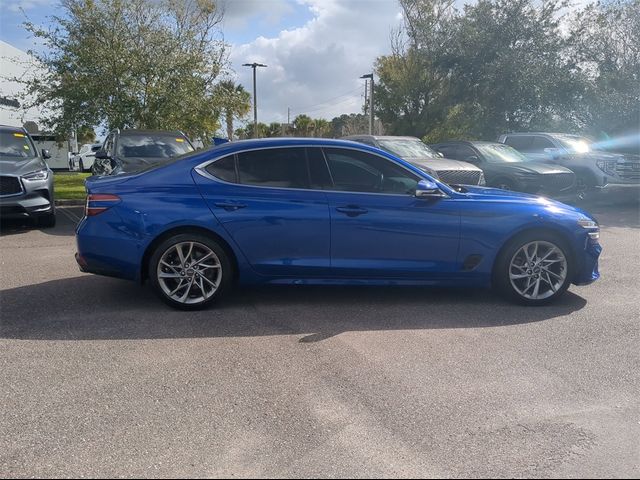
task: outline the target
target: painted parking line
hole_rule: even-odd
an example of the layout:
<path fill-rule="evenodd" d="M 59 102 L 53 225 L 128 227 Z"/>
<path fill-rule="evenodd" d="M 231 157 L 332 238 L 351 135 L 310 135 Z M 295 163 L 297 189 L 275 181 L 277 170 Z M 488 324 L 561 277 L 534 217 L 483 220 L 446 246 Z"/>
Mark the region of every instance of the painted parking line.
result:
<path fill-rule="evenodd" d="M 81 217 L 74 213 L 71 209 L 63 207 L 58 207 L 56 211 L 62 213 L 65 217 L 71 220 L 72 222 L 77 223 L 81 220 Z"/>

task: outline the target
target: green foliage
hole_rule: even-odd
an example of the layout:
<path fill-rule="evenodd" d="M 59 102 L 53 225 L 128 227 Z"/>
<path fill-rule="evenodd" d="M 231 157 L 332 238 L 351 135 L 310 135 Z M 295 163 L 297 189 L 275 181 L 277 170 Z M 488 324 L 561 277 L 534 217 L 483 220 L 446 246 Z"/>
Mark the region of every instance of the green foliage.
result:
<path fill-rule="evenodd" d="M 208 139 L 218 127 L 218 116 L 222 107 L 214 92 L 215 82 L 225 63 L 224 45 L 218 38 L 218 25 L 222 17 L 212 0 L 196 0 L 188 2 L 172 0 L 61 0 L 62 15 L 54 17 L 54 27 L 48 31 L 27 22 L 26 29 L 44 41 L 46 53 L 35 55 L 47 72 L 44 76 L 27 81 L 27 98 L 33 98 L 33 103 L 48 107 L 53 113 L 46 123 L 59 132 L 67 132 L 77 125 L 105 125 L 107 129 L 117 128 L 181 129 L 194 138 Z"/>
<path fill-rule="evenodd" d="M 406 42 L 397 40 L 393 45 L 394 54 L 377 58 L 376 113 L 391 133 L 418 135 L 432 142 L 449 138 L 476 138 L 493 139 L 501 132 L 529 130 L 583 130 L 619 132 L 638 127 L 640 116 L 640 0 L 616 0 L 592 4 L 577 13 L 572 23 L 567 22 L 569 3 L 565 0 L 480 0 L 461 11 L 453 9 L 453 0 L 400 0 L 405 16 Z"/>
<path fill-rule="evenodd" d="M 79 145 L 90 143 L 94 143 L 96 138 L 96 134 L 93 127 L 88 126 L 84 125 L 79 127 L 76 129 L 77 141 Z"/>
<path fill-rule="evenodd" d="M 225 121 L 226 126 L 227 138 L 233 139 L 233 120 L 241 118 L 248 114 L 251 108 L 251 100 L 249 92 L 246 91 L 242 85 L 236 85 L 232 80 L 224 80 L 217 85 L 215 89 L 215 93 L 220 104 Z"/>

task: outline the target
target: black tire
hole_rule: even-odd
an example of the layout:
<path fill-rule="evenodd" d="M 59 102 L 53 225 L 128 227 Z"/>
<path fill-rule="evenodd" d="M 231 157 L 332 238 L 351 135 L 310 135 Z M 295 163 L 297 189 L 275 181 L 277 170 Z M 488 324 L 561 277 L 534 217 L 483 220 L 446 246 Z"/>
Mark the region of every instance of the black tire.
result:
<path fill-rule="evenodd" d="M 174 308 L 182 310 L 198 310 L 206 307 L 223 296 L 233 283 L 235 267 L 226 250 L 213 239 L 205 235 L 197 233 L 182 233 L 171 237 L 165 240 L 156 247 L 149 261 L 148 270 L 148 277 L 153 288 L 163 301 Z M 211 296 L 195 303 L 185 303 L 177 301 L 165 292 L 158 276 L 158 267 L 163 255 L 171 251 L 176 245 L 187 242 L 206 247 L 214 253 L 220 265 L 220 276 L 217 281 L 218 287 Z M 194 295 L 200 291 L 200 287 L 196 283 L 194 287 Z M 189 295 L 185 301 L 192 301 Z M 198 278 L 192 273 L 193 279 Z M 193 269 L 185 269 L 188 271 Z"/>
<path fill-rule="evenodd" d="M 546 305 L 553 302 L 565 293 L 571 283 L 574 271 L 574 258 L 568 244 L 560 237 L 552 232 L 535 231 L 519 235 L 508 242 L 500 252 L 494 266 L 492 278 L 493 287 L 504 296 L 510 300 L 520 304 L 532 306 Z M 527 298 L 521 295 L 512 284 L 510 279 L 511 261 L 519 250 L 531 242 L 545 242 L 553 245 L 561 251 L 566 261 L 566 269 L 564 281 L 551 295 L 545 298 L 535 299 Z"/>
<path fill-rule="evenodd" d="M 39 228 L 51 228 L 55 227 L 56 223 L 56 215 L 54 210 L 53 212 L 47 215 L 39 217 L 36 219 L 36 223 Z"/>
<path fill-rule="evenodd" d="M 79 162 L 79 172 L 85 172 L 85 171 L 82 159 Z"/>

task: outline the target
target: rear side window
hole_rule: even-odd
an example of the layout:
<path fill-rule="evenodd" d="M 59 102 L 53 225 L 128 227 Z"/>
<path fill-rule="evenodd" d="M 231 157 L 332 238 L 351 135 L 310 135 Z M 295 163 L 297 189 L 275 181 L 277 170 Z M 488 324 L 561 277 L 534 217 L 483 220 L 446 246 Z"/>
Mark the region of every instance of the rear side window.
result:
<path fill-rule="evenodd" d="M 237 178 L 235 164 L 235 155 L 230 155 L 214 162 L 210 164 L 206 167 L 206 171 L 210 174 L 224 181 L 232 183 L 237 183 Z"/>
<path fill-rule="evenodd" d="M 310 179 L 311 183 L 310 185 L 312 189 L 330 189 L 334 186 L 323 154 L 320 148 L 308 148 L 307 151 L 309 166 Z"/>
<path fill-rule="evenodd" d="M 533 138 L 532 144 L 529 151 L 536 152 L 542 152 L 546 148 L 553 148 L 554 146 L 552 142 L 548 138 L 537 136 Z"/>
<path fill-rule="evenodd" d="M 531 146 L 533 137 L 529 136 L 507 136 L 504 143 L 519 151 L 523 152 L 527 152 L 531 151 Z"/>
<path fill-rule="evenodd" d="M 275 148 L 245 152 L 238 154 L 238 179 L 240 184 L 281 188 L 309 188 L 308 172 L 305 152 L 305 148 Z"/>

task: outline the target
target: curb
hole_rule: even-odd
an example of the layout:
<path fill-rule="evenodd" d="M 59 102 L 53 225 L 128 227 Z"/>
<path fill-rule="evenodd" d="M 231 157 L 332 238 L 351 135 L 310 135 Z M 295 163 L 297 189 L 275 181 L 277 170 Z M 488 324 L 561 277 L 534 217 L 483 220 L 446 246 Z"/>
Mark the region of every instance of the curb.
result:
<path fill-rule="evenodd" d="M 85 204 L 85 200 L 75 199 L 63 199 L 59 200 L 55 200 L 55 205 L 58 206 L 84 206 Z"/>

